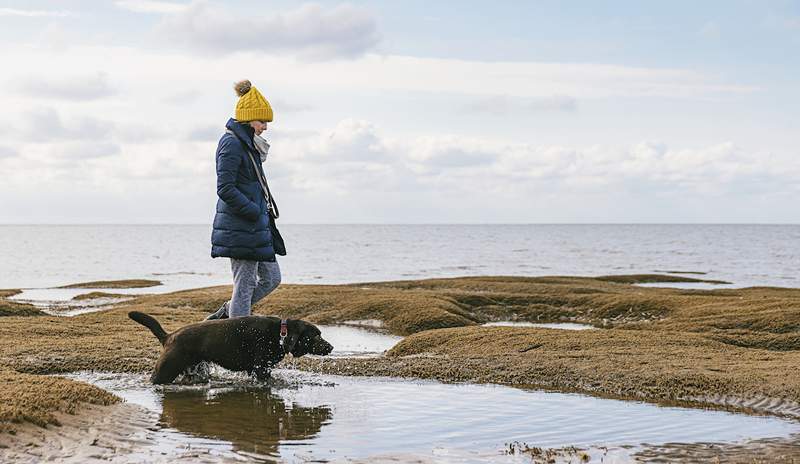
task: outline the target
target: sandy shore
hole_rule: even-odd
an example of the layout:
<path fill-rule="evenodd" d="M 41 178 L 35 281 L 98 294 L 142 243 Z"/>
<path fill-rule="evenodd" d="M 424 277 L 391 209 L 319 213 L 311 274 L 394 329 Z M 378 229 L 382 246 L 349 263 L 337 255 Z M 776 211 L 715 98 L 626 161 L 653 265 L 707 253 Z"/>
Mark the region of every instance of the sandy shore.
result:
<path fill-rule="evenodd" d="M 43 462 L 75 463 L 166 463 L 177 462 L 196 463 L 245 462 L 265 462 L 265 456 L 252 457 L 198 440 L 190 445 L 175 432 L 161 427 L 156 413 L 137 406 L 122 403 L 109 406 L 85 406 L 76 414 L 56 413 L 59 426 L 51 425 L 44 427 L 28 424 L 17 426 L 13 434 L 0 433 L 0 462 L 37 464 Z M 602 462 L 606 464 L 637 462 L 703 462 L 764 464 L 777 462 L 786 463 L 800 463 L 800 436 L 783 439 L 765 439 L 736 444 L 705 443 L 646 446 L 634 451 L 621 448 L 566 448 L 552 449 L 530 448 L 522 444 L 515 444 L 518 454 L 526 457 L 531 464 Z M 374 456 L 345 462 L 362 463 L 403 463 L 430 464 L 442 462 L 439 458 L 395 454 Z"/>
<path fill-rule="evenodd" d="M 800 377 L 790 375 L 800 363 L 800 289 L 769 288 L 690 290 L 637 287 L 635 283 L 689 279 L 648 275 L 593 278 L 563 277 L 479 277 L 336 285 L 285 285 L 254 311 L 328 324 L 368 319 L 396 334 L 409 336 L 383 358 L 338 360 L 334 362 L 301 360 L 293 364 L 300 368 L 344 375 L 382 375 L 520 385 L 669 404 L 722 407 L 735 410 L 800 417 Z M 23 315 L 2 317 L 0 328 L 0 377 L 6 392 L 0 414 L 0 428 L 20 427 L 19 421 L 43 425 L 59 423 L 62 412 L 74 412 L 79 404 L 111 402 L 100 389 L 82 391 L 77 381 L 72 394 L 54 399 L 46 388 L 36 388 L 43 374 L 88 370 L 119 372 L 149 372 L 160 349 L 153 336 L 125 316 L 129 310 L 140 310 L 156 316 L 168 331 L 201 319 L 229 297 L 230 287 L 225 286 L 138 297 L 108 310 L 69 318 Z M 482 323 L 506 320 L 536 322 L 578 322 L 595 326 L 597 330 L 572 331 L 511 327 L 481 327 Z"/>

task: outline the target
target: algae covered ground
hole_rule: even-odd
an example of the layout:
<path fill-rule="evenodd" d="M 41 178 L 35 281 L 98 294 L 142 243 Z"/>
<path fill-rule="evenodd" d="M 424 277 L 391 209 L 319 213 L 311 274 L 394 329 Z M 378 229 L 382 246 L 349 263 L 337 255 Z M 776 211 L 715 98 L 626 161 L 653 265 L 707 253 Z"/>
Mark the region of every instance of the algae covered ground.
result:
<path fill-rule="evenodd" d="M 392 333 L 408 336 L 384 357 L 373 359 L 301 359 L 288 361 L 298 368 L 347 375 L 383 375 L 510 384 L 650 401 L 733 408 L 796 417 L 800 415 L 800 376 L 794 375 L 800 359 L 800 289 L 766 288 L 695 290 L 638 287 L 634 283 L 685 280 L 674 276 L 641 275 L 597 277 L 476 277 L 334 285 L 283 285 L 255 308 L 255 312 L 330 324 L 361 320 L 378 320 Z M 199 320 L 230 297 L 230 287 L 222 286 L 157 295 L 143 295 L 104 311 L 72 317 L 8 315 L 0 322 L 0 421 L 6 428 L 20 421 L 44 424 L 53 421 L 55 411 L 74 411 L 81 402 L 107 404 L 116 400 L 104 391 L 81 383 L 43 375 L 83 370 L 122 372 L 149 372 L 161 348 L 148 330 L 127 319 L 128 310 L 144 311 L 158 318 L 168 331 Z M 594 325 L 598 330 L 572 331 L 522 327 L 482 327 L 483 322 L 506 321 L 579 322 Z"/>
<path fill-rule="evenodd" d="M 7 289 L 5 290 L 0 290 L 0 316 L 34 316 L 43 314 L 37 308 L 30 304 L 12 301 L 7 298 L 21 293 L 21 290 L 15 289 Z"/>

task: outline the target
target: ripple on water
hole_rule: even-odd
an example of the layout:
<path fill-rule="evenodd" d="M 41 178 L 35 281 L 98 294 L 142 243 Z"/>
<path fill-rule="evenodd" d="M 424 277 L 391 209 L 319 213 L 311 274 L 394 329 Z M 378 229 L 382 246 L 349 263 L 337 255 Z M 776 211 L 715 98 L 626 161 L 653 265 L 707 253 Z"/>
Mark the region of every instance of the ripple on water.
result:
<path fill-rule="evenodd" d="M 88 373 L 73 374 L 68 377 L 92 383 L 159 414 L 161 426 L 188 440 L 203 438 L 203 446 L 231 449 L 242 456 L 261 456 L 288 460 L 362 458 L 380 455 L 424 456 L 430 458 L 436 455 L 458 456 L 458 462 L 513 462 L 514 457 L 500 455 L 506 443 L 517 441 L 546 448 L 573 445 L 578 447 L 707 442 L 736 442 L 750 438 L 783 437 L 800 431 L 800 424 L 782 419 L 704 410 L 656 406 L 651 404 L 595 398 L 582 395 L 533 391 L 493 385 L 455 384 L 382 378 L 349 377 L 315 374 L 291 370 L 276 370 L 270 384 L 258 384 L 244 376 L 217 370 L 208 385 L 157 387 L 150 385 L 145 375 Z"/>

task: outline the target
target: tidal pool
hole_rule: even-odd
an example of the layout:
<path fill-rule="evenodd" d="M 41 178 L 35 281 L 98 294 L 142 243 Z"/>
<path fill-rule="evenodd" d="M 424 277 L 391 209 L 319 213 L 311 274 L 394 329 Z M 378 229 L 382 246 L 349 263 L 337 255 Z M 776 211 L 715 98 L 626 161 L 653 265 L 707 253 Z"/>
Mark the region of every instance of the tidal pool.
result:
<path fill-rule="evenodd" d="M 388 350 L 404 338 L 387 333 L 363 328 L 339 325 L 317 325 L 322 333 L 322 337 L 334 346 L 334 350 L 330 356 L 374 356 L 379 355 Z"/>
<path fill-rule="evenodd" d="M 511 443 L 547 448 L 575 447 L 586 450 L 594 462 L 630 462 L 638 449 L 666 444 L 685 443 L 734 443 L 763 438 L 785 438 L 800 432 L 800 423 L 773 417 L 754 416 L 718 411 L 659 406 L 645 403 L 603 399 L 577 394 L 555 393 L 493 385 L 460 384 L 378 377 L 354 377 L 316 374 L 290 369 L 275 369 L 272 381 L 262 384 L 245 375 L 213 367 L 210 382 L 198 385 L 153 386 L 145 374 L 79 372 L 65 376 L 97 385 L 148 411 L 153 422 L 137 438 L 143 459 L 196 459 L 205 462 L 237 461 L 244 462 L 330 462 L 353 461 L 530 463 L 530 456 L 508 452 Z M 403 338 L 363 327 L 321 325 L 322 335 L 336 347 L 330 357 L 379 356 Z M 547 324 L 506 322 L 486 325 L 528 326 L 578 330 L 593 328 L 582 324 L 566 323 Z"/>
<path fill-rule="evenodd" d="M 586 324 L 562 322 L 564 323 L 535 323 L 527 322 L 505 321 L 499 322 L 491 322 L 482 325 L 484 326 L 491 327 L 496 326 L 519 327 L 531 327 L 546 328 L 566 330 L 584 330 L 597 329 L 594 326 Z"/>
<path fill-rule="evenodd" d="M 447 462 L 525 462 L 523 456 L 503 453 L 512 441 L 545 448 L 572 446 L 593 449 L 596 454 L 603 447 L 613 448 L 618 458 L 645 444 L 684 443 L 734 443 L 749 439 L 784 437 L 800 432 L 800 424 L 784 419 L 596 398 L 578 394 L 555 393 L 493 385 L 458 384 L 385 378 L 352 377 L 316 374 L 280 368 L 269 383 L 258 383 L 245 376 L 216 369 L 208 385 L 152 387 L 146 375 L 83 372 L 66 376 L 95 384 L 153 412 L 161 446 L 191 446 L 195 452 L 234 456 L 245 461 L 279 460 L 292 462 L 352 460 L 394 456 L 401 461 L 417 460 L 432 461 L 446 457 Z"/>
<path fill-rule="evenodd" d="M 8 299 L 34 305 L 43 312 L 50 315 L 69 317 L 92 312 L 96 312 L 108 309 L 114 304 L 128 301 L 137 295 L 148 293 L 146 288 L 122 289 L 96 289 L 90 288 L 68 289 L 48 288 L 50 289 L 23 289 L 19 294 L 13 295 Z M 92 292 L 104 292 L 125 295 L 132 295 L 129 297 L 103 297 L 84 300 L 72 300 L 77 296 Z"/>

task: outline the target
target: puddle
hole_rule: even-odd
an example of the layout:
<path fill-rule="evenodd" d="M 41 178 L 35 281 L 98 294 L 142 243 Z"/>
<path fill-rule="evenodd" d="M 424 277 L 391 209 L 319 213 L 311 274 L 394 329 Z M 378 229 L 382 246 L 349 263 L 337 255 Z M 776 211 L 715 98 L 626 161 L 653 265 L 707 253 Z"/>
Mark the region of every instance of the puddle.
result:
<path fill-rule="evenodd" d="M 66 377 L 95 384 L 153 412 L 159 433 L 167 437 L 163 443 L 190 445 L 197 452 L 232 453 L 245 462 L 277 460 L 296 462 L 362 459 L 391 456 L 402 462 L 530 462 L 530 457 L 503 454 L 509 443 L 518 442 L 545 448 L 577 447 L 590 449 L 592 458 L 606 456 L 601 447 L 608 447 L 629 456 L 643 444 L 688 443 L 735 443 L 748 439 L 787 437 L 800 431 L 800 424 L 783 419 L 601 399 L 582 395 L 534 391 L 494 385 L 444 384 L 439 382 L 325 375 L 282 369 L 274 371 L 271 383 L 262 385 L 240 375 L 216 370 L 209 385 L 153 387 L 143 374 L 74 373 Z"/>
<path fill-rule="evenodd" d="M 584 330 L 597 329 L 596 327 L 587 324 L 571 323 L 538 323 L 524 322 L 502 321 L 500 322 L 492 322 L 484 324 L 482 326 L 490 327 L 497 326 L 520 327 L 531 327 L 546 328 L 566 330 Z"/>
<path fill-rule="evenodd" d="M 103 297 L 84 300 L 73 300 L 74 296 L 95 292 L 127 294 L 132 295 L 146 293 L 145 289 L 103 289 L 81 288 L 79 289 L 23 289 L 20 293 L 7 298 L 18 302 L 32 304 L 46 314 L 57 316 L 71 317 L 76 315 L 104 310 L 115 304 L 131 300 L 133 298 L 117 297 Z"/>
<path fill-rule="evenodd" d="M 104 288 L 72 288 L 68 289 L 56 288 L 33 288 L 29 289 L 22 289 L 19 293 L 8 298 L 12 300 L 17 300 L 30 303 L 37 305 L 44 305 L 56 302 L 67 302 L 76 296 L 93 292 L 98 292 L 131 295 L 137 295 L 154 293 L 152 288 L 116 288 L 112 289 Z"/>
<path fill-rule="evenodd" d="M 337 325 L 317 325 L 322 333 L 322 337 L 334 346 L 334 351 L 328 356 L 376 356 L 391 348 L 396 344 L 403 339 L 403 337 L 361 328 Z"/>
<path fill-rule="evenodd" d="M 347 325 L 359 326 L 364 327 L 381 328 L 385 327 L 383 321 L 376 319 L 362 319 L 360 320 L 350 320 L 342 322 L 342 324 Z"/>

